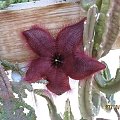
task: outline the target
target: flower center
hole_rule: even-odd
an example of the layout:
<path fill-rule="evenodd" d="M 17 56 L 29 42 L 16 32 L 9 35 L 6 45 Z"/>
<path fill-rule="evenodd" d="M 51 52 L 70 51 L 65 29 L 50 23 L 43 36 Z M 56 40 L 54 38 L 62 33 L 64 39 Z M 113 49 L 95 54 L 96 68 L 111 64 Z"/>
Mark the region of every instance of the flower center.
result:
<path fill-rule="evenodd" d="M 53 66 L 58 68 L 61 67 L 64 61 L 64 57 L 60 54 L 59 53 L 55 53 L 52 57 L 51 62 Z"/>

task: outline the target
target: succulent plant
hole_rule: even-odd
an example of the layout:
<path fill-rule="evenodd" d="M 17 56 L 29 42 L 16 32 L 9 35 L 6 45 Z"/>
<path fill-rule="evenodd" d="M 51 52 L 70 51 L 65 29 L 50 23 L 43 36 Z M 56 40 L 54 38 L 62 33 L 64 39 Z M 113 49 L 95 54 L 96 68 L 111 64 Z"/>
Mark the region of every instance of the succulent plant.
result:
<path fill-rule="evenodd" d="M 22 80 L 24 77 L 29 66 L 25 63 L 20 64 L 18 63 L 15 64 L 2 59 L 0 61 L 0 110 L 1 108 L 0 116 L 0 120 L 37 120 L 37 116 L 36 116 L 34 108 L 33 108 L 24 101 L 24 98 L 27 98 L 26 90 L 33 93 L 36 95 L 42 96 L 47 102 L 49 113 L 51 120 L 75 120 L 74 114 L 72 113 L 70 101 L 69 99 L 66 100 L 64 114 L 62 115 L 57 112 L 57 107 L 56 107 L 53 99 L 54 95 L 48 90 L 44 89 L 34 89 L 32 85 Z M 87 18 L 84 25 L 83 40 L 84 51 L 89 57 L 93 57 L 97 60 L 104 56 L 108 54 L 112 47 L 118 35 L 119 31 L 120 11 L 120 0 L 114 0 L 112 1 L 108 0 L 80 0 L 80 7 L 81 5 L 85 11 L 86 9 L 86 13 Z M 90 76 L 88 78 L 84 78 L 84 80 L 79 81 L 78 88 L 78 99 L 81 118 L 80 120 L 93 120 L 99 113 L 101 108 L 107 112 L 111 112 L 110 105 L 114 106 L 115 104 L 114 94 L 120 91 L 120 68 L 117 69 L 115 78 L 111 78 L 110 71 L 106 62 L 102 61 L 102 63 L 106 66 L 105 70 Z M 0 1 L 0 9 L 3 9 L 13 3 L 27 2 L 30 0 L 6 0 L 4 1 Z M 46 79 L 42 79 L 37 82 L 47 85 L 52 81 Z M 5 71 L 9 71 L 7 70 L 11 70 L 12 81 L 8 79 Z M 115 107 L 114 110 L 119 118 L 119 113 Z M 26 109 L 30 112 L 25 113 L 24 109 Z M 53 63 L 58 67 L 57 64 L 60 62 Z M 102 118 L 96 118 L 98 119 L 102 120 Z M 19 97 L 15 97 L 16 94 Z M 71 42 L 70 45 L 72 44 L 74 42 Z M 67 47 L 70 48 L 69 44 Z M 69 72 L 69 70 L 66 71 Z"/>

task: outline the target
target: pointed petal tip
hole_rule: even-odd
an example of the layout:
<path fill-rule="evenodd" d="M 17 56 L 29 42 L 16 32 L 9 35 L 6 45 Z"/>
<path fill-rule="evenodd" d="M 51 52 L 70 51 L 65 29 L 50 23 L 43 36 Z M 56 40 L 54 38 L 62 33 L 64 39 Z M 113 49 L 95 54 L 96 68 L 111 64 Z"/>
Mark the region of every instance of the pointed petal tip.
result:
<path fill-rule="evenodd" d="M 101 62 L 99 66 L 100 70 L 102 70 L 106 68 L 106 65 L 102 63 Z"/>
<path fill-rule="evenodd" d="M 24 30 L 26 31 L 22 31 L 22 34 L 25 38 L 26 36 L 26 32 L 29 30 Z"/>
<path fill-rule="evenodd" d="M 67 85 L 60 87 L 50 86 L 52 85 L 48 84 L 46 86 L 48 90 L 49 90 L 53 93 L 57 95 L 61 95 L 66 92 L 71 90 L 70 86 L 68 85 Z"/>
<path fill-rule="evenodd" d="M 65 61 L 66 64 L 63 68 L 64 72 L 68 75 L 73 79 L 77 80 L 81 80 L 95 73 L 100 71 L 101 70 L 105 69 L 106 67 L 104 64 L 98 61 L 97 60 L 90 57 L 89 57 L 83 53 L 79 53 L 79 52 L 75 54 L 75 58 L 73 57 L 66 59 L 66 63 Z M 69 63 L 67 62 L 68 60 L 69 62 Z M 71 58 L 71 62 L 70 60 Z"/>
<path fill-rule="evenodd" d="M 55 48 L 55 44 L 54 39 L 50 34 L 49 31 L 48 31 L 45 29 L 41 28 L 37 26 L 34 26 L 32 27 L 28 30 L 23 31 L 22 34 L 25 39 L 26 42 L 30 48 L 34 52 L 38 55 L 43 56 L 50 56 L 52 52 L 53 53 Z"/>

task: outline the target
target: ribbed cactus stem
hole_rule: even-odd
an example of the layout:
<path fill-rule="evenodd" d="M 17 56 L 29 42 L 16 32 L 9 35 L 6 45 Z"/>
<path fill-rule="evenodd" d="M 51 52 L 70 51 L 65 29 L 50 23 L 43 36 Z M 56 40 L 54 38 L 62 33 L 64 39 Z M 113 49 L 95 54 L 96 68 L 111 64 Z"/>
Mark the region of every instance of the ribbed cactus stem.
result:
<path fill-rule="evenodd" d="M 93 40 L 94 32 L 94 28 L 96 20 L 97 11 L 97 7 L 95 4 L 89 8 L 87 15 L 87 19 L 84 29 L 83 40 L 84 38 L 84 44 L 85 50 L 90 57 L 91 55 L 94 41 Z"/>
<path fill-rule="evenodd" d="M 108 22 L 107 26 L 106 31 L 104 35 L 102 44 L 100 44 L 104 47 L 102 47 L 102 51 L 100 52 L 101 56 L 104 56 L 111 50 L 112 46 L 116 40 L 117 36 L 118 36 L 120 23 L 119 24 L 120 18 L 120 0 L 113 0 L 112 3 L 109 15 L 108 21 L 107 24 Z"/>
<path fill-rule="evenodd" d="M 64 119 L 62 120 L 74 120 L 74 117 L 71 110 L 70 100 L 68 99 L 67 98 L 65 106 Z"/>
<path fill-rule="evenodd" d="M 102 37 L 105 31 L 107 18 L 107 13 L 109 9 L 110 4 L 110 0 L 97 0 L 96 3 L 97 7 L 98 5 L 99 14 L 98 19 L 95 26 L 95 30 L 94 43 L 92 54 L 94 58 L 95 57 L 99 58 L 101 56 L 98 56 L 99 52 L 101 48 L 101 46 L 100 45 L 102 41 Z"/>
<path fill-rule="evenodd" d="M 80 81 L 78 89 L 78 93 L 79 107 L 81 115 L 84 119 L 90 120 L 94 120 L 93 119 L 96 114 L 95 110 L 95 106 L 94 106 L 92 101 L 93 95 L 92 90 L 93 92 L 93 84 L 92 86 L 93 79 L 94 78 L 90 77 L 89 78 L 83 81 Z M 86 25 L 85 23 L 83 38 L 84 47 L 86 52 L 89 56 L 92 56 L 93 43 L 94 43 L 93 39 L 94 33 L 94 28 L 96 21 L 97 10 L 97 6 L 95 5 L 94 5 L 90 7 L 88 11 Z"/>
<path fill-rule="evenodd" d="M 54 103 L 52 96 L 50 92 L 44 89 L 36 89 L 35 88 L 34 93 L 43 97 L 47 100 L 48 104 L 49 113 L 51 120 L 62 120 L 62 119 L 58 113 L 57 115 L 57 109 Z"/>
<path fill-rule="evenodd" d="M 90 7 L 91 6 L 95 4 L 96 0 L 80 0 L 80 3 L 83 8 L 84 8 L 87 12 Z"/>
<path fill-rule="evenodd" d="M 84 119 L 91 120 L 93 120 L 95 114 L 94 113 L 93 107 L 94 107 L 93 103 L 92 102 L 92 90 L 93 88 L 92 83 L 93 79 L 91 78 L 88 80 L 80 81 L 79 85 L 79 89 L 78 94 L 79 94 L 78 98 L 79 102 L 79 107 L 81 115 Z"/>
<path fill-rule="evenodd" d="M 104 93 L 109 94 L 113 94 L 119 91 L 120 91 L 120 68 L 118 68 L 116 73 L 116 77 L 108 81 L 109 80 L 107 80 L 101 75 L 100 74 L 96 75 L 95 80 L 97 81 L 95 82 L 94 80 L 94 86 L 99 90 Z M 102 81 L 104 82 L 101 82 Z"/>

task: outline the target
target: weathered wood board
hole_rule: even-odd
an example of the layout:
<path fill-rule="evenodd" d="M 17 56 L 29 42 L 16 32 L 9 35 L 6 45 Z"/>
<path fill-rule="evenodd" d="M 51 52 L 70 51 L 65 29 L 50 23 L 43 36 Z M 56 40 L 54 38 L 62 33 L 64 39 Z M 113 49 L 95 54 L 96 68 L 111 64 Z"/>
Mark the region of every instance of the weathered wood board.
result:
<path fill-rule="evenodd" d="M 35 58 L 37 55 L 27 48 L 25 43 L 22 39 L 21 34 L 22 31 L 28 29 L 33 25 L 39 25 L 42 27 L 47 28 L 50 32 L 55 37 L 60 30 L 61 29 L 65 26 L 72 24 L 73 24 L 79 21 L 84 17 L 86 16 L 86 14 L 84 10 L 79 6 L 79 4 L 68 3 L 64 3 L 62 4 L 57 4 L 44 7 L 40 7 L 32 8 L 21 10 L 10 10 L 0 11 L 0 59 L 4 59 L 13 62 L 24 62 Z M 113 47 L 113 49 L 120 48 L 120 33 L 119 36 Z"/>
<path fill-rule="evenodd" d="M 65 25 L 72 24 L 79 21 L 85 16 L 85 12 L 81 9 L 79 5 L 77 4 L 63 3 L 65 4 L 59 4 L 51 5 L 46 7 L 40 8 L 32 8 L 21 10 L 14 10 L 0 11 L 0 58 L 3 59 L 13 62 L 23 62 L 29 60 L 30 60 L 36 57 L 35 53 L 34 53 L 26 47 L 25 41 L 24 43 L 21 36 L 21 31 L 28 29 L 33 25 L 39 25 L 48 29 L 52 35 L 56 36 L 56 35 Z"/>

